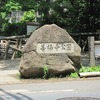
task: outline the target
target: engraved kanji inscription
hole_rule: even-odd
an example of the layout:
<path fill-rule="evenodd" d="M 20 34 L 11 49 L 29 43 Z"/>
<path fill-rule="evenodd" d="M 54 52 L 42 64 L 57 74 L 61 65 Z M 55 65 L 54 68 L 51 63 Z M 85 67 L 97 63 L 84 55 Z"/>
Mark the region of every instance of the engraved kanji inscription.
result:
<path fill-rule="evenodd" d="M 50 54 L 59 53 L 73 53 L 74 51 L 74 44 L 72 43 L 38 43 L 37 46 L 37 53 L 43 53 L 41 54 L 46 53 Z"/>

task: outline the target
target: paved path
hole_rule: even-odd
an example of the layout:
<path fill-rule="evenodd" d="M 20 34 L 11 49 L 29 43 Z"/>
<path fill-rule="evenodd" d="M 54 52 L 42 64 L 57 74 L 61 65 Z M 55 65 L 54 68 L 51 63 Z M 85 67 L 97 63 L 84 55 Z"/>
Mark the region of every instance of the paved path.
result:
<path fill-rule="evenodd" d="M 74 97 L 92 97 L 99 98 L 98 100 L 100 100 L 100 84 L 100 80 L 79 80 L 75 81 L 75 80 L 73 81 L 68 81 L 58 82 L 54 82 L 44 83 L 46 82 L 39 83 L 23 84 L 13 84 L 9 86 L 10 85 L 1 85 L 0 88 L 0 100 L 56 100 L 61 98 Z M 64 100 L 68 100 L 66 99 L 61 99 Z M 90 98 L 89 100 L 91 100 Z"/>
<path fill-rule="evenodd" d="M 0 85 L 8 84 L 21 83 L 21 81 L 17 78 L 18 70 L 7 70 L 3 71 L 0 71 Z"/>
<path fill-rule="evenodd" d="M 0 70 L 18 70 L 19 62 L 20 64 L 20 59 L 15 59 L 13 60 L 0 60 Z"/>
<path fill-rule="evenodd" d="M 18 83 L 22 82 L 18 79 L 17 78 L 18 73 L 19 75 L 18 68 L 20 61 L 20 59 L 16 59 L 14 60 L 0 60 L 0 84 L 11 84 Z"/>
<path fill-rule="evenodd" d="M 54 79 L 48 80 L 24 80 L 26 81 L 20 80 L 16 77 L 18 73 L 18 68 L 20 61 L 20 59 L 16 59 L 18 60 L 12 60 L 0 61 L 0 100 L 56 100 L 60 98 L 73 97 L 95 97 L 100 99 L 100 78 L 79 79 L 74 79 L 76 80 L 70 79 L 60 79 L 52 80 Z"/>

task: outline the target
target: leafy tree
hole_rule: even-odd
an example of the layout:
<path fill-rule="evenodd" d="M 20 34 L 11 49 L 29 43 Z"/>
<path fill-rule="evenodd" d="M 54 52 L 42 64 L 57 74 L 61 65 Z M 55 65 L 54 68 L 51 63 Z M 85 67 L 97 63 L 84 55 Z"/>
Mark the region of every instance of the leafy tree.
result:
<path fill-rule="evenodd" d="M 70 32 L 92 32 L 98 30 L 100 26 L 100 0 L 87 0 L 89 1 L 85 0 L 38 0 L 36 5 L 38 5 L 37 8 L 39 8 L 42 13 L 43 17 L 42 15 L 42 24 L 45 24 L 54 23 L 62 27 L 63 28 L 67 29 Z"/>
<path fill-rule="evenodd" d="M 0 27 L 1 32 L 2 31 L 6 28 L 2 28 L 6 25 L 3 24 L 6 23 L 7 19 L 7 14 L 14 10 L 18 10 L 20 9 L 26 11 L 23 18 L 22 17 L 22 22 L 33 21 L 34 21 L 35 13 L 38 11 L 40 11 L 42 16 L 40 23 L 41 25 L 54 23 L 60 26 L 65 29 L 67 29 L 67 31 L 75 33 L 76 32 L 92 32 L 98 30 L 100 27 L 100 0 L 23 0 L 25 1 L 19 0 L 0 0 L 0 24 L 4 26 Z M 35 12 L 33 11 L 32 13 L 32 10 L 35 10 Z M 27 21 L 24 21 L 25 20 Z"/>
<path fill-rule="evenodd" d="M 21 22 L 34 22 L 35 20 L 36 15 L 34 10 L 32 10 L 24 12 L 24 14 L 21 20 Z"/>
<path fill-rule="evenodd" d="M 44 25 L 45 23 L 48 24 L 52 23 L 51 19 L 50 21 L 50 10 L 52 6 L 53 2 L 50 0 L 39 0 L 37 3 L 38 7 L 38 11 L 39 9 L 41 13 L 42 12 L 43 17 L 42 15 L 42 22 Z"/>
<path fill-rule="evenodd" d="M 5 13 L 3 11 L 4 4 L 6 3 L 6 0 L 0 0 L 0 34 L 2 31 L 2 23 L 6 21 L 4 20 L 5 18 Z"/>
<path fill-rule="evenodd" d="M 11 13 L 12 11 L 16 11 L 20 9 L 21 9 L 21 5 L 18 3 L 17 3 L 13 0 L 3 0 L 5 1 L 1 0 L 0 2 L 1 6 L 0 11 L 0 23 L 1 25 L 0 30 L 0 34 L 5 33 L 6 29 L 9 25 L 8 20 L 9 22 L 9 17 L 8 17 Z"/>
<path fill-rule="evenodd" d="M 22 6 L 22 10 L 27 11 L 33 9 L 37 9 L 35 8 L 39 5 L 37 4 L 38 0 L 34 1 L 36 0 L 23 0 L 25 1 L 21 0 L 13 0 L 15 1 L 21 5 Z"/>
<path fill-rule="evenodd" d="M 10 16 L 12 11 L 17 11 L 22 9 L 21 4 L 20 4 L 13 0 L 6 0 L 6 2 L 3 2 L 2 8 L 0 8 L 0 16 L 1 14 L 0 18 L 1 16 L 0 20 L 1 18 L 0 23 L 1 25 L 0 30 L 0 34 L 3 35 L 9 36 L 12 35 L 16 35 L 25 34 L 26 33 L 25 29 L 26 27 L 24 23 L 11 23 L 7 22 L 9 21 L 9 16 Z"/>
<path fill-rule="evenodd" d="M 85 0 L 55 0 L 53 3 L 51 8 L 53 9 L 53 14 L 52 12 L 50 18 L 49 22 L 54 23 L 55 23 L 71 32 L 92 32 L 98 30 L 100 26 L 100 0 L 87 0 L 89 1 Z"/>
<path fill-rule="evenodd" d="M 18 10 L 22 9 L 21 5 L 13 0 L 9 0 L 5 5 L 5 8 L 6 12 L 10 13 L 10 12 L 14 11 L 18 11 Z"/>
<path fill-rule="evenodd" d="M 80 21 L 81 25 L 85 26 L 84 27 L 83 30 L 85 30 L 89 32 L 90 31 L 95 31 L 99 29 L 100 27 L 100 0 L 87 0 L 89 1 L 85 0 L 85 8 L 83 12 L 82 11 L 83 16 L 80 17 Z"/>
<path fill-rule="evenodd" d="M 19 0 L 0 0 L 0 23 L 1 25 L 0 30 L 0 34 L 3 33 L 3 35 L 7 33 L 9 33 L 13 34 L 11 33 L 13 32 L 15 35 L 17 31 L 14 32 L 14 31 L 10 32 L 9 31 L 10 28 L 11 30 L 11 27 L 15 29 L 12 30 L 18 29 L 19 31 L 19 29 L 18 25 L 22 25 L 19 23 L 13 23 L 11 24 L 7 21 L 9 20 L 9 16 L 10 16 L 12 11 L 16 11 L 20 10 L 25 11 L 24 15 L 21 20 L 21 23 L 24 24 L 25 27 L 25 23 L 30 21 L 34 21 L 35 19 L 37 9 L 38 5 L 36 1 L 34 0 L 23 0 L 25 1 Z M 36 11 L 34 11 L 35 8 Z M 15 27 L 13 27 L 14 24 Z"/>

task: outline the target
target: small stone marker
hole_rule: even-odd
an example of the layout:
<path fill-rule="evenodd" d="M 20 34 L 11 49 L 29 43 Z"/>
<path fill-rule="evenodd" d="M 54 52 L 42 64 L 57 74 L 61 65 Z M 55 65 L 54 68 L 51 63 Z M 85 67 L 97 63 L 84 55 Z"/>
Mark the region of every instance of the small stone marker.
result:
<path fill-rule="evenodd" d="M 51 75 L 66 75 L 70 73 L 75 71 L 75 70 L 80 68 L 81 66 L 81 49 L 78 45 L 73 39 L 65 30 L 54 24 L 50 25 L 45 25 L 33 32 L 31 36 L 28 40 L 23 49 L 23 55 L 22 55 L 20 64 L 19 69 L 20 74 L 25 78 L 29 78 L 34 76 L 35 77 L 43 77 L 44 73 L 44 67 L 45 65 L 48 69 L 48 74 Z"/>
<path fill-rule="evenodd" d="M 95 52 L 94 41 L 94 37 L 90 37 L 88 38 L 89 46 L 89 56 L 90 62 L 90 66 L 95 66 Z"/>

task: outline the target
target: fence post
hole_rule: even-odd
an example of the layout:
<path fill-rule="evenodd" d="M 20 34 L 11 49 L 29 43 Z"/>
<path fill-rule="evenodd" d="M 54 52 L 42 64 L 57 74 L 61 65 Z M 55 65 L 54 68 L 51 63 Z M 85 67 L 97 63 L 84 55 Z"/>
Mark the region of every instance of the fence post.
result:
<path fill-rule="evenodd" d="M 89 48 L 89 56 L 90 66 L 95 66 L 95 52 L 94 41 L 94 37 L 92 36 L 93 37 L 88 37 L 88 42 L 89 46 L 88 44 Z"/>
<path fill-rule="evenodd" d="M 7 58 L 8 51 L 10 46 L 10 40 L 8 40 L 5 51 L 4 60 L 8 59 Z"/>

